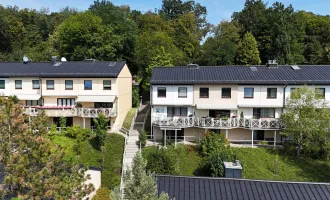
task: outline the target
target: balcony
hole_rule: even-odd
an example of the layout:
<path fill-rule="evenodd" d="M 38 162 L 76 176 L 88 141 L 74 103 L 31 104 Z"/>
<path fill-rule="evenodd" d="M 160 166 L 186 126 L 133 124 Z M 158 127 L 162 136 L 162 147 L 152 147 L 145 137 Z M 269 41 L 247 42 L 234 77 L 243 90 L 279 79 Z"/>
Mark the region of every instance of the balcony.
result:
<path fill-rule="evenodd" d="M 32 116 L 36 116 L 43 110 L 44 110 L 47 116 L 54 117 L 81 117 L 94 118 L 98 117 L 98 114 L 103 114 L 107 117 L 113 117 L 117 116 L 117 112 L 116 107 L 112 108 L 87 108 L 67 107 L 25 107 L 24 109 L 24 113 Z"/>
<path fill-rule="evenodd" d="M 197 127 L 201 128 L 214 129 L 223 129 L 244 128 L 254 130 L 282 130 L 282 124 L 280 120 L 275 118 L 248 119 L 233 118 L 225 119 L 204 118 L 194 117 L 171 117 L 167 118 L 161 117 L 152 117 L 152 124 L 159 127 L 180 128 Z"/>

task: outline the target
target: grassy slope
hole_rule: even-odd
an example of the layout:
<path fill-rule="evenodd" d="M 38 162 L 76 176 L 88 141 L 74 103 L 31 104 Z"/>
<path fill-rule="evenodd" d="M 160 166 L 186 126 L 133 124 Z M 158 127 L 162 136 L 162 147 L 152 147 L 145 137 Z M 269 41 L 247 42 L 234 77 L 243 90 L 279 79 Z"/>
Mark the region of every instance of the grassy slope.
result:
<path fill-rule="evenodd" d="M 234 149 L 238 157 L 243 164 L 244 170 L 243 174 L 245 178 L 256 179 L 275 180 L 298 181 L 325 182 L 330 182 L 330 162 L 323 161 L 306 158 L 298 158 L 281 155 L 278 156 L 278 173 L 274 174 L 276 154 L 273 150 L 269 149 L 259 148 L 257 149 L 244 148 L 240 149 Z"/>
<path fill-rule="evenodd" d="M 260 148 L 250 149 L 252 148 L 233 148 L 238 158 L 243 165 L 243 177 L 249 179 L 272 180 L 298 181 L 317 182 L 330 182 L 330 162 L 311 159 L 290 157 L 282 155 L 278 155 L 278 173 L 274 175 L 274 169 L 276 156 L 276 152 L 270 149 Z M 168 150 L 172 151 L 171 154 L 179 159 L 179 175 L 186 175 L 191 176 L 195 175 L 200 176 L 205 176 L 208 172 L 203 166 L 202 158 L 200 156 L 197 152 L 186 147 L 186 153 L 179 151 L 174 152 L 170 146 Z M 152 147 L 148 147 L 143 150 L 144 154 L 151 150 Z"/>
<path fill-rule="evenodd" d="M 136 112 L 136 109 L 138 108 L 131 108 L 129 112 L 127 114 L 123 123 L 123 127 L 127 129 L 130 129 L 131 123 L 134 116 Z"/>
<path fill-rule="evenodd" d="M 120 135 L 116 134 L 111 134 L 106 138 L 105 147 L 105 157 L 103 170 L 102 175 L 102 186 L 107 187 L 112 189 L 120 184 L 121 173 L 122 163 L 122 157 L 124 149 L 124 137 Z M 96 148 L 92 142 L 86 141 L 82 144 L 80 149 L 81 155 L 77 157 L 73 147 L 75 140 L 64 136 L 56 136 L 53 138 L 53 142 L 65 148 L 65 160 L 76 159 L 80 163 L 91 166 L 102 167 L 102 156 L 101 151 Z"/>

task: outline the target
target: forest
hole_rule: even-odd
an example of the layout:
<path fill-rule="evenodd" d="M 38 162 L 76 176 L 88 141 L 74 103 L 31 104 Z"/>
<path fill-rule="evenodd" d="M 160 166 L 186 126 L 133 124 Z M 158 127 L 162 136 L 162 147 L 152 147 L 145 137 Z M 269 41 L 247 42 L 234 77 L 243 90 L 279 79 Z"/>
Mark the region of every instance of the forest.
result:
<path fill-rule="evenodd" d="M 295 11 L 291 5 L 287 6 L 279 2 L 269 5 L 265 2 L 257 0 L 247 0 L 242 10 L 233 13 L 230 21 L 222 21 L 218 24 L 210 24 L 207 20 L 207 11 L 206 7 L 192 0 L 185 1 L 179 0 L 163 0 L 159 8 L 145 12 L 130 9 L 128 5 L 115 5 L 111 2 L 106 0 L 98 0 L 93 2 L 86 11 L 80 11 L 75 8 L 66 7 L 57 12 L 51 12 L 47 9 L 20 9 L 15 6 L 0 6 L 0 61 L 16 61 L 20 62 L 25 54 L 33 62 L 50 61 L 52 56 L 64 57 L 70 61 L 81 61 L 85 59 L 120 61 L 125 60 L 131 71 L 142 83 L 143 89 L 148 90 L 149 82 L 153 67 L 185 65 L 192 63 L 214 66 L 219 65 L 257 65 L 264 64 L 269 60 L 276 60 L 280 64 L 303 64 L 307 65 L 330 64 L 330 17 L 318 15 L 304 11 Z"/>

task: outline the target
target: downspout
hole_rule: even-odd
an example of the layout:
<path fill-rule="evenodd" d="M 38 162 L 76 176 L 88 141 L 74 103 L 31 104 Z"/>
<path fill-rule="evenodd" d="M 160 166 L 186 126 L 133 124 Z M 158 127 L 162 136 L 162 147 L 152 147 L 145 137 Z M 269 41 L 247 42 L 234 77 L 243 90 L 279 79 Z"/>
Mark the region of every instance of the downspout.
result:
<path fill-rule="evenodd" d="M 42 104 L 44 104 L 42 94 L 42 81 L 39 75 L 39 84 L 40 90 L 40 94 L 41 98 L 40 96 L 41 100 L 41 106 L 45 106 Z"/>
<path fill-rule="evenodd" d="M 287 84 L 283 86 L 283 100 L 282 113 L 283 113 L 285 105 L 285 101 L 286 95 L 285 97 L 286 92 Z"/>

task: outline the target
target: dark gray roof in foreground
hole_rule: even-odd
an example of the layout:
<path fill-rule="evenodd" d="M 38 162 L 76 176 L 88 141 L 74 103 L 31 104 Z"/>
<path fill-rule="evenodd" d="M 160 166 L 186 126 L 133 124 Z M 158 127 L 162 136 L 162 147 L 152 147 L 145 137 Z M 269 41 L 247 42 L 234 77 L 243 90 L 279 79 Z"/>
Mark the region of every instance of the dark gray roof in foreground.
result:
<path fill-rule="evenodd" d="M 291 182 L 269 181 L 265 181 L 242 179 L 204 178 L 206 177 L 187 177 L 156 175 L 159 195 L 162 192 L 168 193 L 170 199 L 183 200 L 211 200 L 215 199 L 228 200 L 271 200 L 290 200 L 295 199 L 299 200 L 303 199 L 307 200 L 311 199 L 318 200 L 326 200 L 330 199 L 330 184 L 320 183 L 303 183 Z"/>
<path fill-rule="evenodd" d="M 13 62 L 4 63 L 0 63 L 0 77 L 28 77 L 32 76 L 41 77 L 94 77 L 117 77 L 120 72 L 124 66 L 125 62 L 96 61 L 95 62 L 89 61 L 82 61 L 80 62 L 66 62 L 58 63 L 58 65 L 48 62 L 38 63 L 30 62 L 26 64 Z"/>
<path fill-rule="evenodd" d="M 276 68 L 271 68 L 264 66 L 255 66 L 258 70 L 252 71 L 250 67 L 254 66 L 218 66 L 211 67 L 201 66 L 196 69 L 190 69 L 186 66 L 180 67 L 155 67 L 152 74 L 150 81 L 151 84 L 289 84 L 330 84 L 330 66 L 306 66 L 299 66 L 301 70 L 294 70 L 290 65 L 280 66 Z"/>

